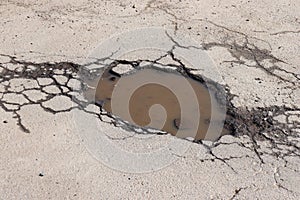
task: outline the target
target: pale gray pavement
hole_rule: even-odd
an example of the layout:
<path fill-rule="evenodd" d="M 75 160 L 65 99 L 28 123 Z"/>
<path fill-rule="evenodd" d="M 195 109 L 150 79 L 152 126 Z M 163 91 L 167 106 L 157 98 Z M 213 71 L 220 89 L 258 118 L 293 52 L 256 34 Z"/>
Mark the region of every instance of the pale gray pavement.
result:
<path fill-rule="evenodd" d="M 300 2 L 296 0 L 233 1 L 229 0 L 195 1 L 95 1 L 86 0 L 72 1 L 9 1 L 0 2 L 1 23 L 0 36 L 1 43 L 0 50 L 0 96 L 1 100 L 0 111 L 1 148 L 0 177 L 0 199 L 206 199 L 300 199 L 300 194 L 300 142 L 299 108 L 300 100 L 299 78 L 300 62 Z M 198 144 L 187 141 L 181 141 L 191 146 L 183 155 L 173 155 L 179 158 L 170 165 L 156 172 L 138 174 L 121 172 L 103 164 L 90 154 L 79 135 L 74 130 L 72 115 L 78 105 L 70 98 L 74 93 L 70 92 L 76 85 L 77 70 L 87 55 L 91 52 L 102 42 L 114 34 L 139 28 L 152 26 L 164 27 L 193 38 L 205 49 L 215 63 L 219 72 L 232 95 L 236 95 L 231 101 L 237 109 L 247 109 L 263 108 L 261 112 L 251 112 L 261 120 L 271 118 L 275 126 L 283 131 L 265 132 L 259 136 L 243 130 L 242 136 L 225 136 L 215 143 L 209 142 Z M 109 123 L 101 122 L 101 131 L 110 130 L 110 137 L 115 144 L 128 151 L 148 151 L 161 147 L 174 138 L 168 135 L 154 135 L 146 137 L 115 127 Z M 93 114 L 84 113 L 88 119 L 93 119 Z M 97 108 L 88 107 L 90 112 Z"/>

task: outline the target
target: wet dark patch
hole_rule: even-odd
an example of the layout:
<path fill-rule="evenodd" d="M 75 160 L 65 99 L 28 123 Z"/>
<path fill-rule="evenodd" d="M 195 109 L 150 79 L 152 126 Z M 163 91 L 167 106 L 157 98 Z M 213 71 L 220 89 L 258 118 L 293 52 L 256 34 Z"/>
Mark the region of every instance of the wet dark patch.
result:
<path fill-rule="evenodd" d="M 125 121 L 129 121 L 142 127 L 149 127 L 161 130 L 183 138 L 190 137 L 197 139 L 203 139 L 205 138 L 216 139 L 220 136 L 215 132 L 219 132 L 223 135 L 229 132 L 228 130 L 222 130 L 223 124 L 223 120 L 222 116 L 225 115 L 225 109 L 221 110 L 225 107 L 225 101 L 221 102 L 217 102 L 216 96 L 209 91 L 206 82 L 197 80 L 188 76 L 184 76 L 174 71 L 166 71 L 150 66 L 143 68 L 134 70 L 121 75 L 117 74 L 113 71 L 118 65 L 112 67 L 108 67 L 102 75 L 97 85 L 95 96 L 95 102 L 103 107 L 105 111 L 120 117 Z M 123 110 L 127 102 L 124 94 L 117 101 L 121 108 L 112 109 L 112 96 L 116 86 L 120 87 L 120 79 L 126 82 L 122 90 L 126 94 L 130 93 L 130 85 L 141 77 L 147 78 L 152 76 L 151 83 L 142 84 L 134 91 L 130 97 L 128 108 L 130 115 L 125 114 Z M 188 108 L 191 112 L 195 112 L 195 109 L 199 108 L 199 123 L 198 128 L 193 128 L 194 122 L 198 119 L 195 119 L 193 113 L 186 113 L 191 116 L 185 116 L 183 120 L 181 119 L 182 107 Z M 166 116 L 156 114 L 152 122 L 149 114 L 150 108 L 154 105 L 160 105 L 166 110 Z M 168 80 L 170 87 L 176 85 L 176 91 L 166 87 L 158 83 L 160 79 Z M 187 95 L 186 90 L 192 90 L 192 93 L 195 94 L 195 105 L 191 105 L 191 96 Z M 210 133 L 213 132 L 210 137 L 207 135 L 210 126 Z M 184 106 L 178 97 L 186 102 Z M 155 81 L 155 77 L 160 77 Z M 217 136 L 213 137 L 214 132 Z M 223 102 L 224 105 L 218 105 Z M 212 108 L 214 112 L 212 117 Z M 183 83 L 187 82 L 188 86 Z M 212 124 L 210 118 L 214 122 Z"/>

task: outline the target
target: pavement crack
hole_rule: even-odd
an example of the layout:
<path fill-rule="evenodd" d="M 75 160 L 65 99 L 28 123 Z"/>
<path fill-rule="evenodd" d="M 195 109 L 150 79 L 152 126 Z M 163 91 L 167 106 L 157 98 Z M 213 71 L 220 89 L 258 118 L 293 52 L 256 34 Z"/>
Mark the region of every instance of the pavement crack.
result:
<path fill-rule="evenodd" d="M 294 192 L 290 190 L 282 185 L 279 180 L 280 178 L 280 174 L 279 167 L 276 167 L 274 171 L 273 177 L 275 182 L 275 185 L 279 188 L 287 191 L 292 193 Z"/>
<path fill-rule="evenodd" d="M 235 189 L 233 196 L 229 199 L 232 200 L 236 198 L 237 198 L 237 197 L 241 191 L 246 189 L 249 187 L 242 187 Z"/>
<path fill-rule="evenodd" d="M 135 126 L 108 112 L 103 109 L 101 102 L 89 101 L 80 97 L 81 92 L 90 86 L 84 82 L 89 80 L 93 80 L 98 77 L 102 67 L 98 69 L 88 69 L 88 66 L 96 63 L 102 65 L 105 60 L 113 61 L 109 67 L 114 68 L 121 64 L 128 64 L 135 70 L 141 70 L 141 62 L 146 62 L 164 67 L 172 67 L 184 76 L 192 78 L 202 83 L 210 84 L 217 88 L 221 85 L 201 75 L 194 75 L 191 69 L 186 67 L 180 59 L 176 57 L 173 51 L 175 47 L 184 48 L 196 48 L 194 47 L 185 47 L 170 38 L 175 43 L 172 49 L 156 59 L 152 60 L 143 59 L 137 60 L 114 60 L 109 57 L 101 59 L 96 59 L 88 64 L 84 65 L 80 65 L 68 62 L 59 62 L 55 63 L 45 62 L 38 63 L 34 62 L 20 60 L 13 56 L 1 54 L 1 56 L 7 57 L 9 61 L 4 63 L 0 63 L 0 85 L 4 90 L 0 97 L 0 107 L 5 111 L 13 114 L 17 124 L 23 132 L 30 133 L 30 128 L 25 126 L 22 121 L 21 110 L 24 106 L 31 105 L 38 105 L 46 112 L 54 114 L 69 112 L 76 108 L 88 114 L 93 115 L 103 122 L 121 128 L 130 132 L 141 134 L 157 134 L 164 135 L 168 133 L 159 130 L 155 130 L 145 127 Z M 226 104 L 227 110 L 224 124 L 224 128 L 229 130 L 229 134 L 235 137 L 248 136 L 251 142 L 246 143 L 238 142 L 236 144 L 255 153 L 262 164 L 264 163 L 264 155 L 270 155 L 283 160 L 287 157 L 300 155 L 300 148 L 297 140 L 299 136 L 296 130 L 300 127 L 298 119 L 300 115 L 300 108 L 283 106 L 258 107 L 252 109 L 235 107 L 231 102 L 234 96 L 226 86 L 222 86 L 226 88 Z M 236 44 L 232 46 L 228 44 L 209 43 L 202 46 L 208 49 L 217 46 L 236 49 L 232 52 L 238 60 L 242 54 L 249 58 L 259 62 L 263 60 L 265 56 L 272 60 L 276 63 L 281 61 L 270 54 L 266 51 L 255 48 L 251 49 Z M 213 146 L 207 146 L 201 141 L 194 141 L 196 143 L 200 143 L 206 147 L 215 160 L 219 160 L 235 171 L 228 163 L 228 160 L 241 158 L 239 157 L 233 157 L 223 158 L 213 153 L 213 148 L 222 145 L 231 145 L 216 141 Z M 163 64 L 159 61 L 168 56 L 176 63 L 174 64 Z M 57 107 L 57 102 L 66 101 L 71 102 L 72 105 L 68 106 Z M 267 149 L 263 149 L 259 146 L 261 141 L 267 141 L 270 145 Z M 88 107 L 92 105 L 96 106 L 97 110 L 89 110 Z M 284 122 L 277 119 L 283 116 Z M 79 71 L 84 77 L 78 76 Z M 33 92 L 34 96 L 30 95 Z"/>
<path fill-rule="evenodd" d="M 275 35 L 290 34 L 295 34 L 296 32 L 296 34 L 299 33 L 300 33 L 300 30 L 292 31 L 294 30 L 285 30 L 287 31 L 282 31 L 269 34 L 271 35 Z"/>
<path fill-rule="evenodd" d="M 227 43 L 218 43 L 214 42 L 206 43 L 202 43 L 204 50 L 209 50 L 214 47 L 221 47 L 226 48 L 235 60 L 229 61 L 223 61 L 226 62 L 230 62 L 244 65 L 244 66 L 256 68 L 260 69 L 267 74 L 277 78 L 282 81 L 291 83 L 291 84 L 295 86 L 296 85 L 295 81 L 282 77 L 274 72 L 277 71 L 275 70 L 281 71 L 294 77 L 295 79 L 300 80 L 300 79 L 297 74 L 286 70 L 281 68 L 277 65 L 277 63 L 281 63 L 288 64 L 288 63 L 272 55 L 270 51 L 266 49 L 261 49 L 256 46 L 253 44 L 248 44 L 250 43 L 246 40 L 245 44 L 241 45 L 236 43 L 231 44 Z M 262 64 L 264 60 L 268 60 L 274 65 L 271 67 L 267 67 Z M 255 65 L 251 65 L 247 64 L 246 63 L 242 58 L 246 59 L 247 60 L 252 61 L 256 64 Z"/>

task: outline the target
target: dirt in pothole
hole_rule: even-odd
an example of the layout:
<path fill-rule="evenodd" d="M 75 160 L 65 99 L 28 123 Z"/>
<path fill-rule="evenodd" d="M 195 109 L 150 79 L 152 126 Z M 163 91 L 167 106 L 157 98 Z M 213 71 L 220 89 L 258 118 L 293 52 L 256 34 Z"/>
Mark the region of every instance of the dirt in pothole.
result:
<path fill-rule="evenodd" d="M 296 137 L 294 129 L 298 127 L 297 123 L 287 125 L 273 119 L 280 114 L 287 115 L 286 112 L 297 112 L 297 108 L 280 107 L 276 106 L 262 108 L 258 108 L 251 110 L 234 107 L 230 100 L 234 97 L 227 88 L 225 93 L 219 92 L 221 85 L 211 80 L 198 75 L 194 75 L 186 68 L 177 67 L 175 71 L 180 73 L 173 73 L 173 70 L 167 70 L 160 68 L 139 68 L 137 63 L 124 62 L 134 68 L 130 71 L 118 73 L 117 67 L 125 63 L 121 61 L 113 64 L 105 69 L 97 83 L 92 83 L 96 88 L 86 91 L 85 95 L 94 98 L 96 104 L 106 111 L 109 118 L 113 115 L 118 117 L 112 117 L 117 124 L 120 119 L 126 122 L 124 126 L 119 125 L 128 130 L 136 131 L 136 127 L 148 127 L 167 132 L 182 138 L 193 137 L 195 142 L 203 139 L 216 140 L 221 136 L 227 134 L 236 135 L 249 135 L 254 141 L 257 139 L 286 142 L 287 136 Z M 177 94 L 171 89 L 155 82 L 160 79 L 167 79 L 174 80 L 173 86 L 182 91 L 186 90 L 185 86 L 177 83 L 180 78 L 187 80 L 196 95 L 197 106 L 199 110 L 200 115 L 196 129 L 192 129 L 196 118 L 182 117 L 182 106 Z M 131 84 L 150 76 L 154 77 L 152 83 L 132 86 Z M 182 96 L 186 98 L 185 105 L 192 109 L 193 103 L 188 101 L 191 97 L 190 95 Z M 114 90 L 119 87 L 118 92 Z M 119 98 L 115 99 L 119 94 Z M 133 124 L 138 126 L 130 126 Z"/>
<path fill-rule="evenodd" d="M 223 129 L 225 114 L 224 105 L 222 106 L 212 91 L 210 93 L 206 84 L 197 80 L 179 73 L 169 72 L 152 68 L 147 68 L 136 70 L 134 72 L 122 75 L 115 72 L 113 67 L 108 67 L 103 73 L 97 85 L 95 96 L 95 101 L 103 107 L 105 111 L 117 116 L 124 120 L 141 127 L 148 127 L 164 131 L 181 138 L 191 137 L 197 140 L 204 139 L 214 140 L 218 139 L 220 135 L 228 134 L 229 130 Z M 196 95 L 191 97 L 191 92 Z M 163 83 L 168 83 L 168 85 L 163 85 Z M 194 101 L 190 100 L 194 97 Z"/>

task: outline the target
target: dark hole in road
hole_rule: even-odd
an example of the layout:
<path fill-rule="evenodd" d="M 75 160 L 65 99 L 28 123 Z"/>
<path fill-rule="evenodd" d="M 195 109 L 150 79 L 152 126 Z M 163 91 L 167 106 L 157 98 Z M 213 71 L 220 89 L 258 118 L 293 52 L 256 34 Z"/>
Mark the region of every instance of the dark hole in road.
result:
<path fill-rule="evenodd" d="M 113 67 L 108 67 L 103 73 L 98 83 L 95 96 L 95 100 L 106 111 L 114 115 L 121 117 L 121 119 L 135 124 L 141 127 L 149 127 L 167 132 L 182 138 L 192 137 L 197 140 L 206 139 L 215 140 L 221 135 L 228 133 L 227 129 L 222 129 L 225 117 L 223 115 L 225 112 L 218 104 L 216 97 L 210 94 L 209 90 L 206 84 L 191 77 L 170 71 L 166 71 L 154 68 L 149 68 L 134 70 L 130 73 L 126 73 L 121 75 L 115 72 Z M 130 83 L 122 87 L 122 91 L 125 95 L 130 92 L 132 88 L 130 82 L 137 80 L 142 77 L 148 77 L 151 76 L 169 80 L 175 84 L 177 89 L 181 91 L 187 90 L 186 85 L 177 83 L 184 78 L 190 85 L 190 89 L 192 89 L 196 98 L 197 105 L 181 105 L 177 95 L 169 88 L 156 82 L 144 84 L 136 88 L 131 94 L 128 102 L 129 116 L 123 114 L 121 110 L 126 106 L 126 97 L 119 99 L 113 108 L 111 105 L 114 97 L 113 93 L 122 78 L 122 83 Z M 191 117 L 182 118 L 182 106 L 188 106 L 190 109 L 197 108 L 200 115 L 198 119 Z M 160 105 L 164 109 L 165 113 L 157 112 L 150 114 L 150 110 L 156 105 Z M 193 97 L 183 95 L 186 100 L 185 103 L 189 104 L 189 98 Z M 193 129 L 196 120 L 198 120 L 196 129 Z"/>

